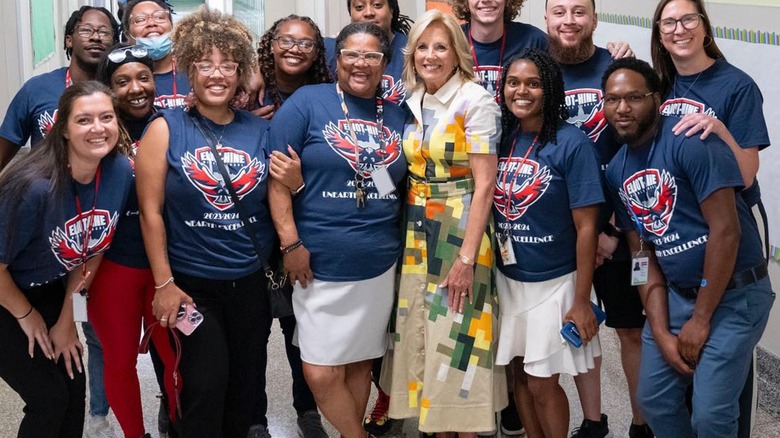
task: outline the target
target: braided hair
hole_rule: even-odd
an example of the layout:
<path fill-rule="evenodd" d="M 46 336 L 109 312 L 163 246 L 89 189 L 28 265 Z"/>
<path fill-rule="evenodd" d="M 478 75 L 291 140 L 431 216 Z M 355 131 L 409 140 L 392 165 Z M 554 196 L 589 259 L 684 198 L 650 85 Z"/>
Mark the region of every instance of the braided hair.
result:
<path fill-rule="evenodd" d="M 568 119 L 568 110 L 565 105 L 565 97 L 564 84 L 561 71 L 558 65 L 548 53 L 532 49 L 525 49 L 519 54 L 513 57 L 503 66 L 501 74 L 500 93 L 502 116 L 502 144 L 515 134 L 515 130 L 520 127 L 521 122 L 509 109 L 504 100 L 504 92 L 508 70 L 513 64 L 521 60 L 528 60 L 535 64 L 541 78 L 543 95 L 542 106 L 542 124 L 538 136 L 538 146 L 536 150 L 537 156 L 548 142 L 557 143 L 557 132 L 559 121 Z"/>
<path fill-rule="evenodd" d="M 400 13 L 400 10 L 398 0 L 386 0 L 388 5 L 392 12 L 391 27 L 391 31 L 394 33 L 399 33 L 407 35 L 411 28 L 411 25 L 415 22 L 408 16 Z M 352 0 L 347 0 L 348 10 L 351 10 L 351 4 Z"/>
<path fill-rule="evenodd" d="M 300 21 L 309 25 L 315 34 L 315 45 L 316 55 L 312 65 L 306 73 L 304 85 L 327 83 L 333 82 L 325 56 L 324 40 L 319 28 L 311 18 L 293 14 L 276 21 L 265 33 L 259 41 L 257 50 L 259 67 L 266 86 L 266 92 L 269 93 L 274 105 L 279 106 L 282 100 L 276 83 L 275 62 L 272 46 L 273 41 L 278 35 L 279 28 L 286 22 L 295 21 Z"/>
<path fill-rule="evenodd" d="M 112 45 L 116 44 L 119 40 L 120 33 L 121 29 L 119 24 L 112 14 L 108 10 L 103 7 L 97 7 L 85 5 L 72 13 L 65 26 L 65 36 L 72 36 L 76 30 L 76 26 L 80 23 L 85 13 L 91 10 L 96 10 L 106 15 L 110 23 L 113 35 Z M 71 58 L 73 50 L 72 47 L 67 47 L 67 41 L 65 41 L 63 45 L 67 59 Z"/>

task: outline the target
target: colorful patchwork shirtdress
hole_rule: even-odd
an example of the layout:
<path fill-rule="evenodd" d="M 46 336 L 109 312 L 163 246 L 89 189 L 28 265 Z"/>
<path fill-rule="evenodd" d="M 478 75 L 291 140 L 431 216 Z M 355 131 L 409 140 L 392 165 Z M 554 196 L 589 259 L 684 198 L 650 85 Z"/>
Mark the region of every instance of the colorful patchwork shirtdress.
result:
<path fill-rule="evenodd" d="M 446 277 L 459 252 L 468 219 L 474 185 L 469 164 L 469 153 L 495 154 L 500 134 L 500 112 L 492 97 L 476 83 L 463 81 L 457 73 L 434 95 L 425 94 L 420 88 L 407 101 L 417 121 L 405 127 L 404 150 L 409 163 L 410 175 L 406 215 L 407 227 L 392 349 L 386 356 L 382 386 L 391 394 L 389 415 L 394 418 L 419 417 L 419 430 L 426 432 L 460 431 L 477 432 L 491 430 L 494 425 L 494 413 L 507 405 L 504 369 L 494 364 L 498 316 L 493 276 L 494 259 L 489 229 L 483 234 L 474 269 L 473 300 L 465 305 L 462 314 L 448 310 L 447 290 L 437 287 Z"/>

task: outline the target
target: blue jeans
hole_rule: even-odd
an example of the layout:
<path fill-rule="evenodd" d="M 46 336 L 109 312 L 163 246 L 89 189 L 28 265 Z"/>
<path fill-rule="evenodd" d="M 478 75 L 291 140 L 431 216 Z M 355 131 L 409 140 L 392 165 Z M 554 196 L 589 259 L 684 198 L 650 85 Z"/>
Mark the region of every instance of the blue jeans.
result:
<path fill-rule="evenodd" d="M 648 321 L 642 333 L 643 345 L 637 396 L 640 406 L 655 434 L 660 437 L 680 437 L 734 438 L 737 434 L 738 399 L 749 370 L 753 349 L 761 338 L 775 297 L 768 277 L 746 287 L 725 292 L 710 321 L 710 333 L 692 377 L 681 375 L 665 361 L 654 339 Z M 691 317 L 695 306 L 695 300 L 685 299 L 670 287 L 668 297 L 670 331 L 676 335 Z M 685 391 L 693 380 L 693 413 L 689 416 L 685 403 Z"/>
<path fill-rule="evenodd" d="M 89 413 L 93 416 L 106 416 L 109 411 L 109 404 L 106 397 L 104 389 L 104 375 L 103 371 L 104 367 L 103 352 L 100 342 L 91 324 L 87 322 L 82 323 L 82 328 L 86 338 L 88 361 L 88 373 L 89 377 L 88 381 L 89 389 Z"/>

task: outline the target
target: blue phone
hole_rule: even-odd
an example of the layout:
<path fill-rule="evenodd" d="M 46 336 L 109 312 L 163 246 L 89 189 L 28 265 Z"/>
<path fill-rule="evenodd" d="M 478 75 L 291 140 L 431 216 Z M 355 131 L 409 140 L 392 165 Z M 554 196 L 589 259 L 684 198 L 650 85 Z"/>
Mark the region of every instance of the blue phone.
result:
<path fill-rule="evenodd" d="M 562 328 L 560 332 L 563 338 L 573 346 L 579 349 L 582 345 L 582 340 L 576 326 L 573 321 L 568 321 Z M 606 319 L 606 315 L 602 309 L 595 303 L 591 302 L 592 308 L 596 317 L 597 323 L 599 326 Z"/>

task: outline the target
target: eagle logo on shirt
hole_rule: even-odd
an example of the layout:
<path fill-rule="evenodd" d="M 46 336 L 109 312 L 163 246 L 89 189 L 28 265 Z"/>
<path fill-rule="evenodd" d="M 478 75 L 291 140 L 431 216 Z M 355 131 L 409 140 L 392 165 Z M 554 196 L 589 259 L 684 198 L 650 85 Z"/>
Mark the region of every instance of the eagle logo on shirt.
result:
<path fill-rule="evenodd" d="M 524 162 L 521 169 L 517 169 L 523 160 L 519 157 L 500 158 L 493 201 L 496 208 L 509 222 L 520 218 L 530 206 L 539 200 L 548 188 L 552 177 L 547 165 L 540 169 L 537 162 L 530 160 Z M 509 212 L 507 209 L 507 196 L 509 200 Z M 513 183 L 512 178 L 516 178 Z"/>
<path fill-rule="evenodd" d="M 209 146 L 204 146 L 193 151 L 185 153 L 181 160 L 183 171 L 189 181 L 205 198 L 211 205 L 220 211 L 224 211 L 233 206 L 233 202 L 229 192 L 226 187 L 221 173 Z M 267 165 L 243 151 L 222 145 L 217 149 L 231 178 L 230 182 L 240 200 L 257 187 L 265 175 Z"/>
<path fill-rule="evenodd" d="M 386 101 L 393 103 L 400 106 L 406 100 L 406 91 L 402 80 L 394 81 L 393 77 L 389 75 L 383 75 L 382 85 L 383 93 L 382 98 Z"/>
<path fill-rule="evenodd" d="M 654 235 L 660 237 L 667 231 L 674 212 L 677 196 L 677 187 L 675 178 L 666 170 L 650 169 L 644 169 L 635 173 L 625 180 L 622 187 L 619 191 L 620 196 L 633 220 L 638 221 L 645 230 Z"/>
<path fill-rule="evenodd" d="M 667 100 L 661 104 L 659 111 L 661 115 L 681 118 L 687 114 L 702 113 L 717 118 L 712 108 L 708 108 L 704 103 L 688 98 L 673 98 Z"/>
<path fill-rule="evenodd" d="M 383 127 L 386 144 L 382 149 L 378 133 L 378 128 L 376 123 L 363 120 L 353 119 L 351 126 L 357 139 L 358 147 L 354 145 L 350 133 L 350 129 L 347 125 L 348 120 L 339 120 L 337 125 L 332 122 L 328 123 L 323 130 L 323 135 L 329 145 L 336 153 L 347 161 L 353 169 L 357 172 L 356 161 L 360 162 L 360 170 L 367 179 L 377 167 L 388 167 L 396 161 L 402 154 L 400 134 L 390 131 L 387 127 Z M 356 160 L 356 154 L 360 155 Z"/>
<path fill-rule="evenodd" d="M 580 88 L 566 91 L 565 102 L 571 116 L 567 120 L 568 123 L 573 125 L 584 132 L 594 144 L 598 140 L 601 134 L 607 126 L 607 122 L 604 115 L 602 91 L 598 89 L 588 88 Z"/>
<path fill-rule="evenodd" d="M 56 108 L 52 114 L 47 111 L 45 111 L 39 116 L 38 121 L 38 128 L 41 135 L 43 137 L 47 136 L 50 133 L 57 118 L 57 112 Z"/>
<path fill-rule="evenodd" d="M 108 249 L 112 240 L 117 223 L 118 215 L 115 211 L 112 215 L 108 210 L 97 209 L 84 212 L 66 221 L 63 227 L 56 227 L 52 232 L 49 238 L 51 250 L 58 261 L 69 271 L 83 263 L 82 254 L 85 244 L 84 240 L 87 230 L 89 230 L 87 249 L 88 258 Z"/>

